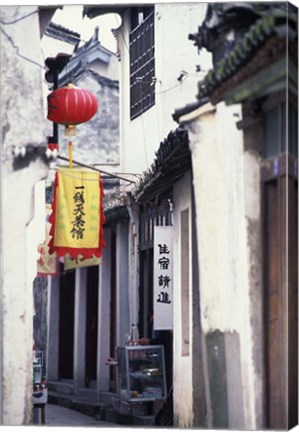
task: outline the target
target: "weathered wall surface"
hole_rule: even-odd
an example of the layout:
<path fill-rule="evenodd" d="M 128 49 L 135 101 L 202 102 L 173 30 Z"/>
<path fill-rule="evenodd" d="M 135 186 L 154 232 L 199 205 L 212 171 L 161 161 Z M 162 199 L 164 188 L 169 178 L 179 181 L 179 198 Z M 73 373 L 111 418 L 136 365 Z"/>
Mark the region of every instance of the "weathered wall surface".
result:
<path fill-rule="evenodd" d="M 1 379 L 0 387 L 1 395 L 0 415 L 2 425 L 20 425 L 29 423 L 31 414 L 32 368 L 32 341 L 33 303 L 32 285 L 36 270 L 37 246 L 42 240 L 41 228 L 44 221 L 44 209 L 40 210 L 36 200 L 40 195 L 40 188 L 34 189 L 34 184 L 46 176 L 49 168 L 37 157 L 34 161 L 27 157 L 24 166 L 14 170 L 12 151 L 13 146 L 41 146 L 45 144 L 44 126 L 45 122 L 42 89 L 42 60 L 39 48 L 40 34 L 37 7 L 21 6 L 1 6 L 1 117 L 2 135 L 1 158 L 1 255 L 2 259 L 1 278 L 1 303 L 0 345 L 2 350 Z M 18 20 L 28 14 L 26 18 Z"/>
<path fill-rule="evenodd" d="M 34 310 L 33 326 L 34 338 L 35 345 L 37 350 L 43 351 L 44 371 L 46 371 L 47 363 L 46 353 L 47 347 L 47 319 L 48 297 L 48 283 L 47 278 L 41 277 L 35 277 L 33 284 Z"/>
<path fill-rule="evenodd" d="M 242 115 L 238 106 L 228 108 L 220 103 L 217 108 L 207 105 L 198 110 L 196 123 L 185 119 L 190 135 L 193 164 L 200 281 L 200 296 L 201 318 L 206 350 L 205 368 L 209 426 L 213 427 L 242 429 L 247 428 L 255 428 L 257 415 L 255 403 L 257 397 L 261 401 L 261 388 L 257 385 L 256 368 L 257 358 L 253 358 L 254 344 L 254 332 L 261 329 L 252 326 L 253 316 L 260 313 L 261 298 L 254 297 L 256 303 L 252 304 L 253 286 L 257 289 L 261 264 L 254 258 L 259 238 L 258 223 L 260 190 L 259 186 L 258 165 L 256 156 L 243 150 L 242 133 L 236 129 L 235 121 Z M 255 229 L 251 229 L 255 221 Z"/>
<path fill-rule="evenodd" d="M 189 237 L 189 256 L 192 257 L 191 220 L 191 178 L 189 172 L 178 182 L 174 185 L 174 208 L 173 221 L 174 225 L 173 238 L 173 252 L 174 264 L 173 268 L 174 292 L 173 316 L 175 317 L 173 324 L 173 338 L 174 342 L 173 353 L 173 373 L 174 403 L 175 423 L 176 427 L 193 427 L 193 421 L 192 380 L 192 302 L 192 289 L 191 260 L 188 264 L 189 268 L 189 303 L 188 301 L 189 314 L 183 317 L 182 310 L 181 276 L 182 270 L 182 253 L 186 253 L 186 251 L 181 251 L 181 236 L 187 234 Z M 188 234 L 181 231 L 181 212 L 188 209 L 189 211 L 189 230 Z M 186 317 L 189 321 L 189 334 L 183 334 L 182 329 L 182 324 Z M 183 349 L 184 341 L 182 340 L 185 336 L 189 341 L 188 354 L 183 353 Z"/>

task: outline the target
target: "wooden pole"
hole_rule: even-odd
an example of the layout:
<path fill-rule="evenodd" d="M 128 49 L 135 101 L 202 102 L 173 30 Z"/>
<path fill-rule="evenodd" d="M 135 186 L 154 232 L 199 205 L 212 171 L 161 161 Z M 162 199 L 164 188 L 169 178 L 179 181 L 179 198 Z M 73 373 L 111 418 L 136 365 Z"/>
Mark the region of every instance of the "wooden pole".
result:
<path fill-rule="evenodd" d="M 69 168 L 72 169 L 72 164 L 73 160 L 72 155 L 72 141 L 69 141 Z"/>

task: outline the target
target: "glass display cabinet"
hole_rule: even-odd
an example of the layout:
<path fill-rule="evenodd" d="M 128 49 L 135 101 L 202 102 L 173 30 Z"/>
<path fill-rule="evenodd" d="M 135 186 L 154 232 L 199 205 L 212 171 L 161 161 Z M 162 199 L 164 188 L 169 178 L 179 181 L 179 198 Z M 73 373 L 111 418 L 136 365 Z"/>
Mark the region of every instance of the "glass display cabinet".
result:
<path fill-rule="evenodd" d="M 139 346 L 126 346 L 117 348 L 118 356 L 118 392 L 120 399 L 128 401 L 149 401 L 166 398 L 167 394 L 166 383 L 164 345 Z"/>

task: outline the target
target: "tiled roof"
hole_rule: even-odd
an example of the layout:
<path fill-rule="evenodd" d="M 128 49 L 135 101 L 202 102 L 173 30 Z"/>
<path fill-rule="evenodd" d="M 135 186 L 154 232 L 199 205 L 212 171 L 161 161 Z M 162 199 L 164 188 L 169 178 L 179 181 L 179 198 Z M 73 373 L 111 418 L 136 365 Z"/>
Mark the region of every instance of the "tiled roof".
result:
<path fill-rule="evenodd" d="M 105 210 L 105 222 L 104 227 L 105 227 L 118 222 L 121 221 L 123 222 L 125 219 L 129 219 L 129 214 L 128 209 L 126 205 L 118 205 L 120 206 L 115 205 L 115 206 Z"/>
<path fill-rule="evenodd" d="M 199 100 L 195 102 L 188 104 L 183 107 L 177 108 L 172 115 L 173 120 L 177 122 L 179 121 L 180 117 L 193 111 L 205 104 L 209 102 L 209 98 L 208 97 L 204 97 Z"/>
<path fill-rule="evenodd" d="M 73 45 L 77 45 L 80 41 L 80 34 L 74 31 L 68 29 L 60 25 L 51 22 L 47 28 L 45 34 L 49 36 L 50 37 L 58 39 L 71 44 Z"/>
<path fill-rule="evenodd" d="M 169 133 L 166 139 L 161 142 L 154 161 L 147 171 L 145 171 L 132 191 L 132 195 L 138 203 L 145 200 L 149 197 L 153 196 L 171 187 L 176 179 L 179 179 L 185 172 L 191 168 L 191 160 L 189 148 L 189 140 L 187 130 L 182 127 L 178 127 L 175 131 Z"/>
<path fill-rule="evenodd" d="M 243 68 L 246 74 L 245 70 L 255 56 L 258 56 L 258 50 L 267 45 L 271 48 L 271 54 L 274 59 L 276 53 L 286 49 L 286 37 L 288 31 L 288 36 L 295 36 L 295 32 L 291 28 L 286 25 L 286 17 L 279 17 L 272 15 L 268 15 L 263 17 L 250 27 L 248 31 L 240 41 L 236 45 L 227 57 L 220 61 L 214 69 L 210 70 L 203 80 L 198 85 L 198 93 L 197 98 L 200 99 L 204 97 L 209 96 L 225 81 L 229 79 Z M 269 63 L 272 59 L 265 56 L 264 61 Z M 260 68 L 265 67 L 261 58 L 260 61 Z M 272 39 L 272 44 L 268 42 Z"/>
<path fill-rule="evenodd" d="M 61 79 L 59 79 L 59 86 L 61 87 L 65 85 L 69 82 L 70 76 L 71 78 L 73 83 L 75 84 L 81 79 L 86 76 L 90 76 L 94 78 L 98 83 L 104 86 L 112 88 L 119 89 L 119 82 L 115 80 L 111 80 L 110 78 L 102 76 L 97 72 L 92 69 L 85 66 L 85 67 L 80 61 L 72 71 L 71 69 L 71 73 L 67 74 Z"/>

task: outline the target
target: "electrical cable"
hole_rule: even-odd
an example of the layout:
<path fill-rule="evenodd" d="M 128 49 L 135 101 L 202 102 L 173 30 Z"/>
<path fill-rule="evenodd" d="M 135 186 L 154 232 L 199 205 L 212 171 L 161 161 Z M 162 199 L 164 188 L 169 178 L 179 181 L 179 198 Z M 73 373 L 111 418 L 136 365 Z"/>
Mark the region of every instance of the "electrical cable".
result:
<path fill-rule="evenodd" d="M 8 22 L 3 21 L 2 19 L 0 20 L 1 24 L 5 25 L 9 25 L 14 24 L 32 15 L 36 13 L 38 13 L 38 9 L 34 11 L 32 11 L 32 12 L 20 17 L 21 18 L 18 18 L 12 21 Z"/>
<path fill-rule="evenodd" d="M 158 92 L 155 93 L 158 95 L 160 95 L 172 90 L 176 88 L 181 85 L 181 82 L 178 83 L 171 87 L 162 91 Z"/>
<path fill-rule="evenodd" d="M 19 48 L 20 47 L 16 46 L 12 38 L 1 28 L 1 31 L 6 37 L 16 51 L 17 55 L 18 56 L 24 60 L 29 62 L 39 67 L 44 70 L 48 70 L 47 69 L 46 67 L 31 59 L 27 57 L 20 53 Z"/>
<path fill-rule="evenodd" d="M 125 178 L 115 174 L 107 172 L 101 169 L 101 170 L 94 167 L 90 165 L 86 164 L 73 160 L 72 161 L 73 163 L 77 165 L 85 167 L 93 170 L 104 174 L 112 177 L 121 179 L 130 183 L 136 183 L 136 181 L 128 179 Z M 69 162 L 69 158 L 59 155 L 58 154 L 57 158 L 65 161 Z"/>

